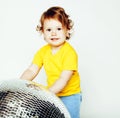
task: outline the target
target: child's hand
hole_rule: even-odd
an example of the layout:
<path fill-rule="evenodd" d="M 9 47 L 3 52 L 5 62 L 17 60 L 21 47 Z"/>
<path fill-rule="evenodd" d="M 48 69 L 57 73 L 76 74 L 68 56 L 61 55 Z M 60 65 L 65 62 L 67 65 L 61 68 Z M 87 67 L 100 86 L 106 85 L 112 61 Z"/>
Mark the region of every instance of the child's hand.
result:
<path fill-rule="evenodd" d="M 49 86 L 45 86 L 36 82 L 32 81 L 29 81 L 29 85 L 28 83 L 27 87 L 33 88 L 37 90 L 42 90 L 48 92 L 48 93 L 53 95 L 54 93 L 49 90 L 48 87 Z"/>
<path fill-rule="evenodd" d="M 28 82 L 30 82 L 29 86 L 31 87 L 35 87 L 33 88 L 38 89 L 47 90 L 47 87 L 43 85 L 36 82 L 30 81 Z"/>

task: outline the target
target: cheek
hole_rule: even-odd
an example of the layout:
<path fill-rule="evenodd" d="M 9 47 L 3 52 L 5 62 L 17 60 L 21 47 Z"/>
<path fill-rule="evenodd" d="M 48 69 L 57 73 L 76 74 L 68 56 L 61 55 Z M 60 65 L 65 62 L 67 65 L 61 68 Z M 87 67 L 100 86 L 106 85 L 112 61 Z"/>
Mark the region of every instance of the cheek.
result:
<path fill-rule="evenodd" d="M 49 34 L 45 32 L 43 32 L 44 37 L 47 37 Z"/>
<path fill-rule="evenodd" d="M 68 33 L 66 30 L 63 30 L 62 34 L 66 37 Z"/>
<path fill-rule="evenodd" d="M 68 32 L 64 32 L 63 34 L 63 38 L 64 36 L 66 39 L 67 33 Z"/>
<path fill-rule="evenodd" d="M 46 34 L 47 33 L 43 33 L 44 39 L 46 40 L 50 37 L 48 33 Z"/>

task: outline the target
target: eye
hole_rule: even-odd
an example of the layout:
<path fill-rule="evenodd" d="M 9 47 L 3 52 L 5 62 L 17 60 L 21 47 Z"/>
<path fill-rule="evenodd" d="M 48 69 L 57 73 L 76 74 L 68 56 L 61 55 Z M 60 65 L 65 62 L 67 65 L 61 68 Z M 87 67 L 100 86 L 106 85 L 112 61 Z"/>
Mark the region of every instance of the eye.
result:
<path fill-rule="evenodd" d="M 50 27 L 49 29 L 46 29 L 46 31 L 50 32 L 51 31 Z"/>
<path fill-rule="evenodd" d="M 58 31 L 62 30 L 62 28 L 57 28 Z"/>

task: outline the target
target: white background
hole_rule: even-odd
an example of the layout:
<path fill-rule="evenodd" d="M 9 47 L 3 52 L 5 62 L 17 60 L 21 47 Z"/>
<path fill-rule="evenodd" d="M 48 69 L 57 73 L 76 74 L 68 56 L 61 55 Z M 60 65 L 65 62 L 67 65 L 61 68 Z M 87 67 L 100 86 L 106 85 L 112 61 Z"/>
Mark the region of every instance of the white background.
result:
<path fill-rule="evenodd" d="M 83 98 L 81 109 L 81 118 L 120 118 L 120 71 L 120 0 L 50 0 L 0 0 L 0 80 L 9 79 L 18 79 L 23 72 L 29 65 L 31 62 L 35 52 L 45 43 L 42 37 L 35 30 L 36 26 L 39 22 L 39 19 L 43 11 L 47 9 L 52 6 L 59 6 L 64 7 L 66 11 L 71 17 L 74 22 L 74 33 L 72 38 L 70 42 L 76 50 L 78 54 L 79 58 L 79 70 L 81 77 L 81 83 Z M 45 74 L 43 69 L 36 78 L 35 81 L 45 84 Z"/>

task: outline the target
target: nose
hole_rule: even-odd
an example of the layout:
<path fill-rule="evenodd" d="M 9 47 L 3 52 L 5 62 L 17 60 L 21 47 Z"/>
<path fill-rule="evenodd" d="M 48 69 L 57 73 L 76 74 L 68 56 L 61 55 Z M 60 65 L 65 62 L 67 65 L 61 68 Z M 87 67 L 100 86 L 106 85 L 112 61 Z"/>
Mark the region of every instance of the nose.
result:
<path fill-rule="evenodd" d="M 51 32 L 52 36 L 54 36 L 56 35 L 56 31 L 54 30 L 52 30 L 52 34 Z"/>

